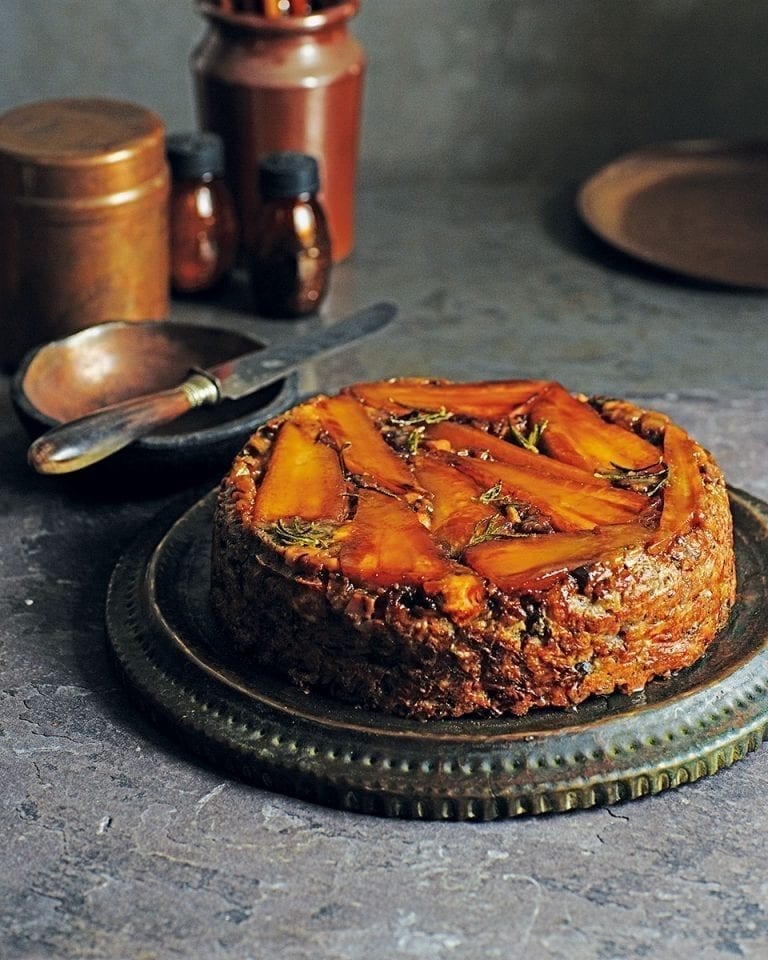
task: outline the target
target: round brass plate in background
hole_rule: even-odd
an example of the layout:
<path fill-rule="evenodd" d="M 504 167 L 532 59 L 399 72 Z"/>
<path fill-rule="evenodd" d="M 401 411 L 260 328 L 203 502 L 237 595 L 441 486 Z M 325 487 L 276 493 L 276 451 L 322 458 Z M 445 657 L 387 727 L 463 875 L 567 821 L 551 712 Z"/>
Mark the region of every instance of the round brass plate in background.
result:
<path fill-rule="evenodd" d="M 729 623 L 701 662 L 669 679 L 652 682 L 641 695 L 597 697 L 570 711 L 535 711 L 524 717 L 420 722 L 366 711 L 314 694 L 307 694 L 277 677 L 248 670 L 216 651 L 217 630 L 209 606 L 209 550 L 214 498 L 213 492 L 179 517 L 162 515 L 142 534 L 115 567 L 107 600 L 107 635 L 124 680 L 156 723 L 209 762 L 255 785 L 338 808 L 386 816 L 426 819 L 483 820 L 588 807 L 660 792 L 725 768 L 762 743 L 768 723 L 768 505 L 735 489 L 732 493 L 738 569 L 738 599 Z"/>
<path fill-rule="evenodd" d="M 721 141 L 683 141 L 652 147 L 623 156 L 604 167 L 583 185 L 576 200 L 581 217 L 601 238 L 625 252 L 651 264 L 703 281 L 757 289 L 768 288 L 768 143 L 732 143 Z"/>

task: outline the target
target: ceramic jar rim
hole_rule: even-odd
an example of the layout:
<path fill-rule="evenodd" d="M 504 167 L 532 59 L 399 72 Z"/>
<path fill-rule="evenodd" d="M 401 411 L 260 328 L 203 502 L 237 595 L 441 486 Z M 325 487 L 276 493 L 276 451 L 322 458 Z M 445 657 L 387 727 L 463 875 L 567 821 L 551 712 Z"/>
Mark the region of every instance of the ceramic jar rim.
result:
<path fill-rule="evenodd" d="M 277 18 L 268 18 L 256 14 L 231 12 L 226 11 L 210 0 L 197 0 L 198 10 L 204 17 L 221 24 L 259 33 L 272 33 L 285 36 L 295 34 L 320 31 L 353 18 L 359 12 L 360 0 L 343 0 L 339 3 L 322 11 L 305 16 L 289 16 Z"/>

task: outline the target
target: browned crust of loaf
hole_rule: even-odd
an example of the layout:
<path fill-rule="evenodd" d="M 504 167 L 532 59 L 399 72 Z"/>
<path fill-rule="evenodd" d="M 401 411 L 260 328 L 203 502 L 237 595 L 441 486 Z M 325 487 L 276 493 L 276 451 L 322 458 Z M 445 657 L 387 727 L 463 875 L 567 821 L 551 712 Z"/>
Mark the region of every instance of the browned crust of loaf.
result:
<path fill-rule="evenodd" d="M 301 569 L 300 560 L 287 563 L 283 552 L 243 524 L 235 503 L 243 494 L 243 470 L 234 468 L 221 485 L 214 527 L 212 559 L 212 602 L 222 623 L 221 646 L 234 647 L 245 660 L 286 675 L 297 684 L 373 709 L 421 718 L 456 717 L 474 713 L 522 715 L 534 707 L 568 707 L 592 695 L 641 690 L 652 678 L 667 676 L 699 660 L 724 624 L 736 595 L 730 508 L 724 478 L 709 454 L 703 457 L 704 496 L 700 523 L 677 537 L 663 551 L 652 553 L 639 545 L 571 574 L 543 593 L 510 595 L 489 587 L 487 606 L 479 616 L 459 625 L 440 613 L 418 590 L 377 591 L 354 585 L 340 575 Z M 261 431 L 261 439 L 234 466 L 248 465 L 249 481 L 255 484 L 265 440 L 274 431 L 274 423 Z M 637 409 L 625 404 L 617 421 Z M 647 418 L 657 431 L 659 418 Z"/>

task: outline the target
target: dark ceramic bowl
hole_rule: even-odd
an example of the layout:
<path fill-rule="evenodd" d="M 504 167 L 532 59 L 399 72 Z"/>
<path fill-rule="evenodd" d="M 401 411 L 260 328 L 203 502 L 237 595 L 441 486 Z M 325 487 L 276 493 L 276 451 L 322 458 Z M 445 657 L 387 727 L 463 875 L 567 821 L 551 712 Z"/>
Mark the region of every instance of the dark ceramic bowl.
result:
<path fill-rule="evenodd" d="M 11 397 L 18 416 L 33 437 L 57 425 L 116 402 L 179 385 L 193 368 L 204 368 L 265 346 L 256 338 L 230 328 L 192 325 L 173 322 L 115 322 L 97 325 L 35 349 L 26 356 L 11 382 Z M 242 399 L 196 409 L 139 440 L 86 472 L 102 467 L 123 472 L 163 475 L 178 473 L 180 479 L 224 469 L 257 426 L 296 400 L 296 377 L 289 377 Z"/>

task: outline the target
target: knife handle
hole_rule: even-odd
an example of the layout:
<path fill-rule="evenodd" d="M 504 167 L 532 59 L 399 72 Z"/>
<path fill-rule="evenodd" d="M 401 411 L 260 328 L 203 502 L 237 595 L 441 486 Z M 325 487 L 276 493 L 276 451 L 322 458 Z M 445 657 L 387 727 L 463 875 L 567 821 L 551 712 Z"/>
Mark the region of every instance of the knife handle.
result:
<path fill-rule="evenodd" d="M 219 390 L 214 380 L 205 374 L 195 372 L 178 387 L 120 402 L 51 429 L 32 443 L 28 451 L 28 463 L 40 474 L 59 474 L 73 472 L 103 459 L 156 428 L 175 419 L 194 408 L 219 401 Z"/>

